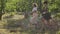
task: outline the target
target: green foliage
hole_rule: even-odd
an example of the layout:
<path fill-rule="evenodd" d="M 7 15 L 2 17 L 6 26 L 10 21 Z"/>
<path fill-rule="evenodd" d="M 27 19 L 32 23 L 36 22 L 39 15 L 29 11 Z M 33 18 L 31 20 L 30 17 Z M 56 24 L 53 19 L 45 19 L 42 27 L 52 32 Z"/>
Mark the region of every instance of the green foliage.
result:
<path fill-rule="evenodd" d="M 27 27 L 29 26 L 27 26 L 29 22 L 29 17 L 28 19 L 24 19 L 20 20 L 18 20 L 24 17 L 20 16 L 20 18 L 18 14 L 18 16 L 13 16 L 16 15 L 17 11 L 20 15 L 19 11 L 20 12 L 22 12 L 26 13 L 27 11 L 27 13 L 31 11 L 33 7 L 32 6 L 32 5 L 35 1 L 38 5 L 38 11 L 41 11 L 43 6 L 42 7 L 44 0 L 2 0 L 2 3 L 1 0 L 0 1 L 0 14 L 2 12 L 1 9 L 5 11 L 3 12 L 9 13 L 5 15 L 5 18 L 7 22 L 6 24 L 5 22 L 0 24 L 1 25 L 7 25 L 8 23 L 8 27 L 13 27 L 17 29 L 18 27 L 22 28 L 24 28 L 21 30 L 26 29 L 27 31 Z M 55 17 L 59 17 L 60 19 L 60 0 L 48 0 L 48 5 L 49 3 L 48 8 L 50 13 L 51 12 L 52 15 L 55 15 Z M 31 33 L 31 34 L 37 31 L 35 30 L 30 30 L 29 33 Z M 38 21 L 42 20 L 38 18 L 39 20 Z M 57 33 L 60 34 L 60 31 Z M 22 33 L 25 34 L 25 32 Z M 16 17 L 16 21 L 15 19 Z M 2 5 L 2 6 L 1 7 L 1 5 Z M 6 16 L 7 15 L 9 16 Z M 30 15 L 29 16 L 30 18 Z M 40 15 L 39 14 L 39 16 L 40 16 Z M 12 16 L 12 17 L 11 18 L 11 16 Z M 14 19 L 13 20 L 13 18 L 14 18 Z M 23 26 L 24 27 L 22 27 L 22 26 Z M 12 32 L 12 34 L 13 34 L 13 33 Z M 20 27 L 20 26 L 21 26 L 21 27 Z"/>
<path fill-rule="evenodd" d="M 38 10 L 40 11 L 43 6 L 41 6 L 43 4 L 44 0 L 7 0 L 3 1 L 3 2 L 5 9 L 3 9 L 7 11 L 6 12 L 18 11 L 19 12 L 31 11 L 32 9 L 32 3 L 36 2 L 38 5 Z M 60 0 L 48 0 L 49 6 L 48 5 L 49 9 L 49 12 L 54 12 L 52 10 L 56 11 L 54 10 L 58 8 L 59 12 L 60 10 L 60 1 L 59 3 Z M 1 3 L 0 5 L 1 7 Z M 42 1 L 42 4 L 41 3 Z"/>

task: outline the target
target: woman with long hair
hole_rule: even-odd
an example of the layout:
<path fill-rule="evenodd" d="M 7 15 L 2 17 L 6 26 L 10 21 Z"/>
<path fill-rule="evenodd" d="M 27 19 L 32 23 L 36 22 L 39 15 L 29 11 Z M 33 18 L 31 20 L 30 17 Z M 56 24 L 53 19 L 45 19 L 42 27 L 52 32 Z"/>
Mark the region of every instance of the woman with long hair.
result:
<path fill-rule="evenodd" d="M 42 13 L 43 18 L 42 19 L 45 24 L 49 24 L 47 23 L 52 22 L 49 20 L 53 19 L 51 17 L 51 15 L 48 11 L 48 5 L 46 4 L 48 4 L 46 0 L 44 3 L 44 5 Z M 50 24 L 51 24 L 52 23 L 50 23 Z"/>
<path fill-rule="evenodd" d="M 33 3 L 32 15 L 32 17 L 30 21 L 31 23 L 35 23 L 36 24 L 38 22 L 36 21 L 38 16 L 37 9 L 37 4 L 35 3 Z"/>

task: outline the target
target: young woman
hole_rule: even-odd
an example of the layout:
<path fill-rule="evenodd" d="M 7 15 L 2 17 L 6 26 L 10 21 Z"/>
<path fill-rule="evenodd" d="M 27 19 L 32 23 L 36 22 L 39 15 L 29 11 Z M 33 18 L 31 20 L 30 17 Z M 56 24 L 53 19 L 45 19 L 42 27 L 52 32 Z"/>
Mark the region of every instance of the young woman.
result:
<path fill-rule="evenodd" d="M 33 3 L 32 15 L 31 21 L 30 19 L 31 24 L 36 24 L 37 22 L 38 13 L 37 12 L 37 4 L 35 3 Z"/>
<path fill-rule="evenodd" d="M 46 0 L 44 3 L 44 7 L 42 13 L 43 18 L 42 19 L 45 24 L 51 24 L 51 18 L 52 20 L 51 15 L 48 11 L 48 5 L 46 4 L 48 4 Z"/>

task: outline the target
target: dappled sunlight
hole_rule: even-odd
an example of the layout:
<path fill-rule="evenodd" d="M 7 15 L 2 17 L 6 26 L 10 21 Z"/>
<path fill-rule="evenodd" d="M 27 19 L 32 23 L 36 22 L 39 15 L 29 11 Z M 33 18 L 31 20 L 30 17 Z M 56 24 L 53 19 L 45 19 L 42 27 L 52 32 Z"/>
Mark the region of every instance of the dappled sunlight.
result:
<path fill-rule="evenodd" d="M 9 34 L 21 34 L 22 33 L 22 34 L 31 34 L 37 31 L 37 30 L 39 30 L 39 27 L 42 28 L 42 26 L 43 25 L 41 21 L 41 17 L 38 17 L 38 21 L 40 23 L 40 25 L 39 24 L 37 29 L 37 25 L 36 25 L 36 30 L 35 27 L 33 25 L 31 25 L 32 27 L 28 26 L 28 24 L 30 24 L 29 20 L 30 20 L 30 17 L 27 18 L 24 18 L 24 15 L 18 15 L 17 14 L 12 16 L 10 19 L 9 18 L 8 19 L 6 18 L 3 20 L 3 22 L 0 23 L 0 25 L 4 26 L 5 29 L 1 29 L 2 31 L 1 32 L 3 32 L 2 34 L 4 33 L 6 34 L 6 33 L 9 33 Z M 37 34 L 41 33 L 39 31 Z M 5 21 L 7 21 L 6 23 Z M 48 32 L 46 34 L 48 34 Z M 44 28 L 45 28 L 45 25 Z M 4 21 L 4 20 L 6 20 Z M 30 28 L 32 28 L 30 29 Z M 35 31 L 33 32 L 33 31 Z M 57 20 L 58 21 L 58 20 Z M 34 29 L 35 29 L 35 30 Z M 4 31 L 3 31 L 4 30 Z"/>
<path fill-rule="evenodd" d="M 1 0 L 0 3 L 0 34 L 60 34 L 60 0 Z"/>
<path fill-rule="evenodd" d="M 17 20 L 25 18 L 24 17 L 24 15 L 15 15 L 11 18 Z"/>

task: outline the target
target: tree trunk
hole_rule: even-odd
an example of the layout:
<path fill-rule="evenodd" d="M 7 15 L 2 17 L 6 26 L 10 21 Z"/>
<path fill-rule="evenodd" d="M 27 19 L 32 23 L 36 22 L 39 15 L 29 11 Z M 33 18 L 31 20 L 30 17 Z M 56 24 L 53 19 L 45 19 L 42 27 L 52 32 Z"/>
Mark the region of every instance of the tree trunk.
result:
<path fill-rule="evenodd" d="M 0 10 L 1 8 L 0 13 L 0 20 L 2 20 L 2 15 L 3 15 L 2 11 L 4 11 L 4 8 L 5 4 L 4 0 L 1 0 L 0 3 L 1 1 L 1 5 Z"/>
<path fill-rule="evenodd" d="M 0 13 L 0 21 L 2 18 L 2 0 L 0 1 L 1 3 L 1 5 L 0 10 L 1 8 Z"/>
<path fill-rule="evenodd" d="M 0 21 L 2 18 L 2 14 L 0 14 Z"/>
<path fill-rule="evenodd" d="M 24 16 L 26 17 L 24 18 L 28 18 L 28 12 L 25 12 Z"/>

